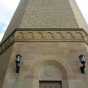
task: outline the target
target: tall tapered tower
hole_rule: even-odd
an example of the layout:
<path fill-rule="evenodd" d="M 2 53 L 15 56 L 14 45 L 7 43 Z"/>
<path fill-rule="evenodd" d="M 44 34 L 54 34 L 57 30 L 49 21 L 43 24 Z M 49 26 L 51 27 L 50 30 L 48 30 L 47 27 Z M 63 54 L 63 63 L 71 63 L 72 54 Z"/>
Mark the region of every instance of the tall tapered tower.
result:
<path fill-rule="evenodd" d="M 16 11 L 7 29 L 0 45 L 0 88 L 87 88 L 88 80 L 88 70 L 87 72 L 88 65 L 80 63 L 79 56 L 81 55 L 85 56 L 86 60 L 85 60 L 87 63 L 88 54 L 88 50 L 87 52 L 88 46 L 88 41 L 87 26 L 75 2 L 75 0 L 20 0 L 20 2 Z M 83 66 L 82 65 L 84 66 L 83 69 L 79 69 Z M 19 61 L 17 64 L 17 60 Z M 24 63 L 19 63 L 22 62 Z"/>

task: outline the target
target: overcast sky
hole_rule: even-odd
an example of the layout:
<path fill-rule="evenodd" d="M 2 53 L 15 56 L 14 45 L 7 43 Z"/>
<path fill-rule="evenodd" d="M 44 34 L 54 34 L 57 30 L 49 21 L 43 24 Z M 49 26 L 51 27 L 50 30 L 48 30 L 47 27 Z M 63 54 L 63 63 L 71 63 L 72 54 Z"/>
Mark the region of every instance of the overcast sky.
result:
<path fill-rule="evenodd" d="M 11 17 L 12 17 L 15 10 L 20 0 L 0 0 L 0 41 L 2 37 L 11 19 Z M 87 24 L 88 22 L 88 0 L 76 0 L 77 3 L 83 15 L 86 20 Z"/>

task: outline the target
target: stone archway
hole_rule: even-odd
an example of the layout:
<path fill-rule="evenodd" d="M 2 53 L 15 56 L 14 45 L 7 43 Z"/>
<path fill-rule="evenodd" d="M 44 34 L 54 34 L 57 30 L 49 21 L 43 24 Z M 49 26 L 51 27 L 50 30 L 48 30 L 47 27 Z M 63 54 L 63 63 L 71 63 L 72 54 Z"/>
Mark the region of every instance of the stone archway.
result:
<path fill-rule="evenodd" d="M 38 72 L 34 74 L 36 74 L 36 82 L 37 88 L 43 88 L 45 88 L 44 87 L 40 87 L 44 85 L 45 86 L 47 86 L 46 88 L 47 88 L 50 84 L 51 87 L 52 85 L 51 84 L 55 85 L 56 86 L 58 83 L 58 87 L 52 87 L 53 88 L 68 88 L 68 86 L 67 73 L 63 65 L 57 61 L 53 60 L 45 60 L 47 61 L 43 61 L 39 64 L 37 64 L 39 65 L 35 67 L 39 67 L 35 70 L 38 70 L 35 72 Z M 47 85 L 49 82 L 49 85 L 48 86 Z"/>

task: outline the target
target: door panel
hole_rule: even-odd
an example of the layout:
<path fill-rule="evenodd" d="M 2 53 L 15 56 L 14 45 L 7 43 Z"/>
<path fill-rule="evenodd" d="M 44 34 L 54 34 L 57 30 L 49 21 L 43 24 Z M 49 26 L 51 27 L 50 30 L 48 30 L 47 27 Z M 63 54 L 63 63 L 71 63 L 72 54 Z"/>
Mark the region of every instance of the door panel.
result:
<path fill-rule="evenodd" d="M 40 81 L 39 84 L 39 88 L 62 88 L 62 82 L 60 81 Z"/>

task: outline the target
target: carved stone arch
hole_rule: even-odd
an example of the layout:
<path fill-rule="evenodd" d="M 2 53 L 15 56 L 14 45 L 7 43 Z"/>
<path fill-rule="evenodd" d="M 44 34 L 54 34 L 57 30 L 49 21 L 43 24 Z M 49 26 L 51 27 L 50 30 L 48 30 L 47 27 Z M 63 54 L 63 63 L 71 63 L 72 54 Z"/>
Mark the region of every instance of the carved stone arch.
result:
<path fill-rule="evenodd" d="M 34 78 L 35 76 L 37 86 L 40 86 L 39 85 L 39 81 L 43 81 L 41 80 L 45 81 L 49 81 L 47 80 L 52 81 L 61 81 L 62 83 L 62 88 L 68 88 L 68 81 L 67 72 L 65 68 L 62 64 L 55 60 L 47 60 L 40 62 L 38 65 L 38 62 L 36 68 L 35 66 L 34 76 L 35 74 Z M 36 87 L 38 88 L 40 87 Z"/>

